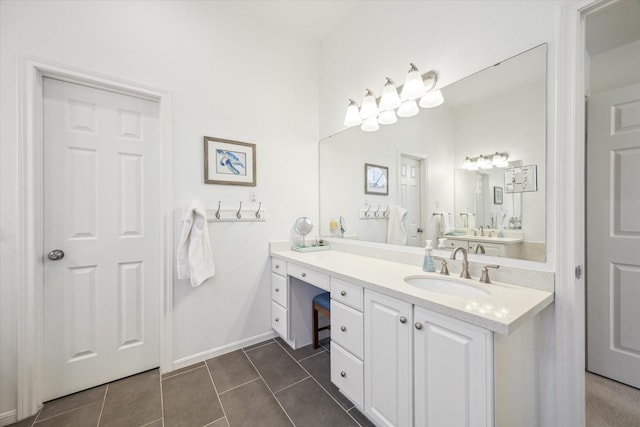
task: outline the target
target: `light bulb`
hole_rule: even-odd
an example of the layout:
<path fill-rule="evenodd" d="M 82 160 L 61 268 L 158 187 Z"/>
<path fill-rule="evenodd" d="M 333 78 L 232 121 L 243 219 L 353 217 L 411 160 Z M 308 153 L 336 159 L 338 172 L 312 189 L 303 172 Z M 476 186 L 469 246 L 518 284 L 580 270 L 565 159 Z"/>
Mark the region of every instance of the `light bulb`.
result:
<path fill-rule="evenodd" d="M 394 110 L 393 109 L 385 111 L 382 111 L 378 117 L 378 122 L 383 125 L 392 124 L 397 122 L 397 117 Z"/>
<path fill-rule="evenodd" d="M 364 131 L 371 132 L 379 130 L 379 125 L 377 120 L 375 117 L 371 117 L 364 120 L 360 128 Z"/>
<path fill-rule="evenodd" d="M 345 117 L 344 124 L 347 126 L 352 126 L 361 125 L 362 121 L 360 114 L 359 108 L 356 102 L 349 98 L 349 102 Z"/>
<path fill-rule="evenodd" d="M 440 90 L 436 90 L 438 91 L 433 91 L 428 93 L 421 98 L 419 103 L 420 107 L 425 108 L 431 108 L 436 107 L 442 104 L 444 100 L 443 96 Z"/>
<path fill-rule="evenodd" d="M 412 62 L 410 65 L 411 67 L 407 75 L 402 89 L 401 98 L 403 100 L 414 100 L 419 98 L 425 95 L 426 91 L 425 86 L 420 73 L 415 65 Z"/>
<path fill-rule="evenodd" d="M 401 117 L 410 117 L 415 115 L 420 111 L 415 100 L 408 100 L 403 102 L 400 106 L 397 111 L 397 115 Z"/>
<path fill-rule="evenodd" d="M 366 93 L 361 106 L 360 111 L 361 118 L 364 120 L 370 118 L 376 118 L 379 112 L 375 95 L 370 89 L 366 89 Z"/>
<path fill-rule="evenodd" d="M 386 111 L 396 109 L 400 104 L 400 98 L 398 94 L 397 89 L 394 83 L 391 79 L 387 77 L 387 81 L 384 86 L 380 100 L 379 107 L 380 111 Z"/>

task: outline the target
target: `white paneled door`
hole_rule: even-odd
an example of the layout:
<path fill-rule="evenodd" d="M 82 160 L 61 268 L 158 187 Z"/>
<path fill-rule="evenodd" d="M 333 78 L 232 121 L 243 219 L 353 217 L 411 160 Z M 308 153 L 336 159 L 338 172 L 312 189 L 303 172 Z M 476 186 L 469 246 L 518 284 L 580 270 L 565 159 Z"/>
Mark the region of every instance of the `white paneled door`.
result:
<path fill-rule="evenodd" d="M 591 96 L 589 103 L 587 158 L 587 366 L 590 371 L 636 387 L 640 388 L 640 144 L 640 85 L 633 85 Z"/>
<path fill-rule="evenodd" d="M 421 160 L 412 157 L 401 155 L 400 176 L 399 182 L 400 186 L 400 203 L 407 211 L 406 221 L 407 235 L 407 246 L 421 246 L 425 244 L 422 237 L 423 236 L 421 222 L 422 212 L 421 208 L 422 204 L 421 191 Z"/>
<path fill-rule="evenodd" d="M 159 108 L 155 102 L 71 83 L 45 78 L 44 83 L 44 354 L 43 392 L 45 401 L 159 366 L 159 323 L 160 269 L 160 217 L 159 213 L 160 167 Z"/>

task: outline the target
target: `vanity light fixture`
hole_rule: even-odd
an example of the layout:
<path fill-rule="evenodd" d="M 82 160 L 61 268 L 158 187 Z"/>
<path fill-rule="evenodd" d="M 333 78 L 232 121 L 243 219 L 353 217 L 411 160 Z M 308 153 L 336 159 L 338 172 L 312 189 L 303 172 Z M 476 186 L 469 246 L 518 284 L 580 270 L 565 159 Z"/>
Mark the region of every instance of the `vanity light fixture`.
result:
<path fill-rule="evenodd" d="M 349 99 L 349 103 L 345 117 L 344 124 L 349 127 L 359 125 L 363 122 L 360 115 L 360 109 L 357 103 L 353 99 Z"/>
<path fill-rule="evenodd" d="M 507 153 L 500 153 L 496 152 L 493 156 L 485 156 L 481 154 L 477 157 L 473 158 L 467 156 L 463 162 L 462 168 L 468 170 L 488 169 L 495 168 L 504 168 L 509 166 Z"/>
<path fill-rule="evenodd" d="M 379 102 L 377 100 L 372 90 L 367 89 L 360 109 L 356 102 L 350 98 L 344 123 L 348 127 L 360 125 L 362 130 L 369 131 L 375 131 L 379 129 L 378 124 L 386 125 L 396 123 L 398 117 L 410 117 L 419 113 L 418 100 L 420 107 L 431 108 L 442 104 L 444 99 L 440 90 L 433 90 L 437 82 L 437 75 L 433 70 L 421 75 L 415 64 L 411 63 L 410 68 L 403 86 L 397 88 L 393 80 L 387 77 Z M 370 119 L 376 119 L 376 124 Z"/>

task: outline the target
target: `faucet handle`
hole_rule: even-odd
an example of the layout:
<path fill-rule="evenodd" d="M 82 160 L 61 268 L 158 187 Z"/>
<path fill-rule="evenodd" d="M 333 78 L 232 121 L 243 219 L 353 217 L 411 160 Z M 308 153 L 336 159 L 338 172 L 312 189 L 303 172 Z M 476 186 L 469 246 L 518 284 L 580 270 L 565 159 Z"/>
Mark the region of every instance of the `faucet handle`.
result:
<path fill-rule="evenodd" d="M 501 266 L 497 265 L 485 265 L 482 269 L 481 275 L 479 280 L 480 282 L 490 284 L 491 282 L 489 276 L 488 269 L 491 268 L 497 269 Z"/>
<path fill-rule="evenodd" d="M 448 271 L 447 261 L 445 258 L 437 256 L 434 256 L 433 258 L 442 262 L 441 267 L 439 274 L 445 275 L 449 275 L 449 269 Z"/>

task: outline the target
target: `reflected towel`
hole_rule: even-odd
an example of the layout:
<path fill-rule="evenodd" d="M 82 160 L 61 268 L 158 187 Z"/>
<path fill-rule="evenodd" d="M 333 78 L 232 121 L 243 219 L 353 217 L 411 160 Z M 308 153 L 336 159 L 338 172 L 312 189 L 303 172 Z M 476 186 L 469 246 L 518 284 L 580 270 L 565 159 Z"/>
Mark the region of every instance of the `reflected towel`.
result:
<path fill-rule="evenodd" d="M 442 215 L 442 228 L 443 234 L 446 234 L 452 231 L 452 218 L 451 213 L 446 213 Z"/>
<path fill-rule="evenodd" d="M 468 221 L 467 228 L 472 229 L 476 228 L 476 226 L 475 213 L 468 212 Z"/>
<path fill-rule="evenodd" d="M 207 224 L 206 211 L 198 200 L 194 200 L 189 207 L 183 220 L 183 227 L 179 245 L 177 251 L 177 274 L 179 279 L 190 279 L 192 287 L 201 285 L 204 281 L 215 275 L 215 267 L 209 237 Z"/>
<path fill-rule="evenodd" d="M 407 231 L 404 222 L 408 211 L 400 206 L 395 205 L 389 207 L 389 215 L 387 227 L 387 244 L 406 245 L 407 241 Z"/>

